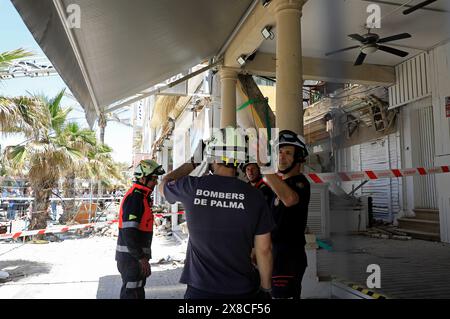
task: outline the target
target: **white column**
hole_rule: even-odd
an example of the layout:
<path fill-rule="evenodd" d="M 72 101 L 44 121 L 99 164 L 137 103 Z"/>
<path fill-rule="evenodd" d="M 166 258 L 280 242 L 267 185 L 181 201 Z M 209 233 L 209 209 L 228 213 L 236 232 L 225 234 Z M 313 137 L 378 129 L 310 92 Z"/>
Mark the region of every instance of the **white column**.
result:
<path fill-rule="evenodd" d="M 305 1 L 303 0 L 275 0 L 271 6 L 275 12 L 277 33 L 276 39 L 276 77 L 277 81 L 276 86 L 276 103 L 277 107 L 276 124 L 280 130 L 287 129 L 303 135 L 303 99 L 302 90 L 303 86 L 302 71 L 301 29 L 301 25 L 302 7 Z"/>
<path fill-rule="evenodd" d="M 237 71 L 230 68 L 222 67 L 220 71 L 221 87 L 221 115 L 220 128 L 224 128 L 228 126 L 236 127 L 236 93 L 237 75 Z"/>

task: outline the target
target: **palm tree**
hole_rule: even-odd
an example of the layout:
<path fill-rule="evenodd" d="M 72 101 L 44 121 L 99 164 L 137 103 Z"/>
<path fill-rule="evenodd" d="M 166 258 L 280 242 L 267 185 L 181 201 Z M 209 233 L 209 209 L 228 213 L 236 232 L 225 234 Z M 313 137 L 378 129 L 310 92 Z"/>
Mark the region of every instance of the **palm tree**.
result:
<path fill-rule="evenodd" d="M 0 95 L 0 134 L 21 133 L 25 138 L 24 142 L 18 145 L 7 147 L 0 163 L 0 176 L 10 173 L 16 175 L 27 174 L 33 189 L 35 198 L 33 219 L 31 225 L 31 229 L 46 228 L 47 211 L 52 190 L 61 176 L 66 175 L 65 184 L 65 192 L 67 197 L 74 197 L 74 183 L 76 174 L 86 178 L 92 178 L 96 177 L 107 183 L 112 178 L 120 179 L 120 174 L 111 157 L 111 149 L 107 146 L 97 142 L 93 131 L 82 129 L 75 123 L 66 124 L 67 115 L 72 110 L 62 108 L 61 103 L 64 93 L 64 89 L 53 99 L 41 96 L 9 98 Z M 0 70 L 9 67 L 15 60 L 33 55 L 22 49 L 0 53 Z M 74 211 L 74 202 L 69 201 L 65 206 L 68 215 Z"/>
<path fill-rule="evenodd" d="M 112 178 L 120 179 L 121 177 L 116 164 L 113 160 L 111 155 L 112 149 L 107 145 L 98 143 L 95 148 L 88 153 L 89 172 L 90 176 L 94 176 L 103 181 L 108 181 Z"/>
<path fill-rule="evenodd" d="M 0 96 L 0 132 L 4 132 L 8 130 L 16 131 L 21 123 L 17 120 L 20 118 L 21 114 L 20 115 L 21 110 L 20 105 L 28 104 L 33 103 L 32 99 L 26 98 L 18 98 L 12 99 Z M 18 49 L 16 50 L 0 53 L 0 70 L 8 68 L 13 62 L 19 59 L 30 56 L 33 54 L 22 49 Z"/>
<path fill-rule="evenodd" d="M 86 155 L 86 160 L 79 166 L 78 170 L 74 170 L 68 174 L 63 185 L 65 197 L 70 198 L 75 198 L 75 180 L 76 176 L 81 178 L 90 180 L 92 184 L 94 179 L 106 185 L 111 184 L 115 178 L 115 180 L 121 180 L 122 178 L 117 164 L 113 160 L 111 156 L 112 149 L 110 147 L 95 140 L 95 144 L 89 144 Z M 60 218 L 60 223 L 64 224 L 75 216 L 76 213 L 75 208 L 75 201 L 68 201 L 65 205 L 64 213 Z"/>
<path fill-rule="evenodd" d="M 35 200 L 33 207 L 33 214 L 30 227 L 34 229 L 46 228 L 48 216 L 47 212 L 52 194 L 52 189 L 56 186 L 59 179 L 65 173 L 77 167 L 84 157 L 82 151 L 75 146 L 65 142 L 63 131 L 67 116 L 71 109 L 61 107 L 61 101 L 65 91 L 63 89 L 53 100 L 43 96 L 37 96 L 33 99 L 40 102 L 33 104 L 33 110 L 29 107 L 24 107 L 21 113 L 21 120 L 26 123 L 27 127 L 33 128 L 30 132 L 26 132 L 26 140 L 19 145 L 9 146 L 5 149 L 5 158 L 13 169 L 17 169 L 26 173 L 34 193 Z M 37 118 L 30 117 L 31 112 L 38 114 Z"/>
<path fill-rule="evenodd" d="M 76 197 L 75 182 L 77 175 L 82 175 L 85 170 L 89 168 L 87 158 L 88 153 L 94 151 L 97 143 L 94 131 L 87 129 L 81 129 L 77 123 L 69 123 L 65 128 L 61 136 L 67 145 L 82 152 L 83 156 L 83 160 L 80 161 L 77 166 L 67 173 L 64 180 L 63 187 L 64 196 L 67 198 L 73 198 L 73 200 L 68 200 L 64 205 L 64 211 L 59 220 L 63 225 L 74 216 L 76 212 L 75 197 Z"/>

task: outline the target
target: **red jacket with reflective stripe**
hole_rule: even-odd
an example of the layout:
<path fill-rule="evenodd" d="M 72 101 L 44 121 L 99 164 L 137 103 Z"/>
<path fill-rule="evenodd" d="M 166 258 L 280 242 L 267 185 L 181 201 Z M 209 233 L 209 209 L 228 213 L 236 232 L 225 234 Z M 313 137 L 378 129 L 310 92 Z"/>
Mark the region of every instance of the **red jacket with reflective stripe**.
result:
<path fill-rule="evenodd" d="M 133 186 L 128 190 L 123 199 L 120 206 L 119 219 L 119 229 L 123 228 L 123 222 L 124 218 L 123 211 L 123 206 L 128 196 L 137 191 L 141 192 L 143 195 L 143 200 L 144 210 L 141 216 L 137 216 L 138 218 L 140 217 L 139 230 L 145 232 L 153 232 L 153 226 L 154 218 L 152 210 L 147 197 L 151 194 L 151 189 L 145 186 L 138 184 L 133 184 Z M 140 214 L 140 212 L 135 212 L 136 214 Z M 128 219 L 128 216 L 125 218 Z"/>
<path fill-rule="evenodd" d="M 119 231 L 116 250 L 116 260 L 123 260 L 147 258 L 151 259 L 151 245 L 153 234 L 153 223 L 154 219 L 151 207 L 151 202 L 150 195 L 152 191 L 150 188 L 139 184 L 134 184 L 128 191 L 122 200 L 120 207 L 119 220 Z"/>

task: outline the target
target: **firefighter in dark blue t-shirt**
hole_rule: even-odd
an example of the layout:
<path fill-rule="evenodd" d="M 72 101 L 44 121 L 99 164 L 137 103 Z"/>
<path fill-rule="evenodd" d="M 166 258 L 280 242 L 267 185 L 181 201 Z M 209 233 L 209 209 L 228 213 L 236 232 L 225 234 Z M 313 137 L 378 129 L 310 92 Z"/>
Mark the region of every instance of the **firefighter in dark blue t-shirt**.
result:
<path fill-rule="evenodd" d="M 273 271 L 272 285 L 274 298 L 288 298 L 301 299 L 301 283 L 307 264 L 305 249 L 305 232 L 308 215 L 308 207 L 310 199 L 310 183 L 301 172 L 308 153 L 306 146 L 301 137 L 291 131 L 285 130 L 280 132 L 276 145 L 278 150 L 278 171 L 281 176 L 274 174 L 264 175 L 264 179 L 274 192 L 276 197 L 273 201 L 271 208 L 276 225 L 276 227 L 272 233 L 274 266 Z"/>
<path fill-rule="evenodd" d="M 189 235 L 189 239 L 185 264 L 180 282 L 187 285 L 185 299 L 221 299 L 270 297 L 272 268 L 271 232 L 274 226 L 272 216 L 261 192 L 235 177 L 238 164 L 246 158 L 245 150 L 236 143 L 229 143 L 229 137 L 236 133 L 231 127 L 217 132 L 208 147 L 207 155 L 212 167 L 213 174 L 200 177 L 188 176 L 196 166 L 193 162 L 185 164 L 165 176 L 159 187 L 160 193 L 171 203 L 179 201 L 184 205 Z M 250 256 L 254 244 L 258 266 L 258 271 L 253 267 Z"/>

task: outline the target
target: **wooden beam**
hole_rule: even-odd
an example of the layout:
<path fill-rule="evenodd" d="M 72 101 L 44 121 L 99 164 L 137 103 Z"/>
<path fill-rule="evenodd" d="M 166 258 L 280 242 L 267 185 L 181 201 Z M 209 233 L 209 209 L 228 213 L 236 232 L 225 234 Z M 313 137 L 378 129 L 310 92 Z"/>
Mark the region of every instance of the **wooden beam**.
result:
<path fill-rule="evenodd" d="M 238 77 L 240 86 L 242 91 L 246 96 L 250 100 L 264 101 L 265 99 L 259 88 L 251 75 L 246 75 L 240 74 Z M 265 103 L 260 102 L 258 103 L 254 103 L 253 106 L 258 116 L 262 123 L 264 123 L 266 127 L 266 113 L 267 112 L 269 119 L 270 128 L 274 128 L 276 123 L 274 115 L 271 108 Z"/>
<path fill-rule="evenodd" d="M 321 58 L 303 57 L 303 76 L 304 80 L 318 80 L 339 83 L 353 83 L 367 85 L 374 85 L 389 86 L 394 85 L 396 80 L 394 67 L 388 66 L 365 64 L 358 66 L 354 66 L 352 62 L 335 61 Z M 253 60 L 248 62 L 242 67 L 242 71 L 249 74 L 273 77 L 276 75 L 276 58 L 274 54 L 268 53 L 258 52 Z"/>

